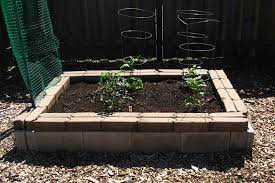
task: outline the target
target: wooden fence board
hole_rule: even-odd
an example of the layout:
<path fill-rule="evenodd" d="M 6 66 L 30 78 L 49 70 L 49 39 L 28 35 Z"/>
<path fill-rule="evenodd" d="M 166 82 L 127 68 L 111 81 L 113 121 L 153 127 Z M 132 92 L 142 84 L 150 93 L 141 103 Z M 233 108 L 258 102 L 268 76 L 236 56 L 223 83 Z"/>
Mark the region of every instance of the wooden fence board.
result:
<path fill-rule="evenodd" d="M 225 57 L 232 56 L 258 56 L 262 54 L 271 56 L 275 56 L 275 44 L 272 42 L 275 41 L 275 1 L 273 0 L 184 0 L 164 0 L 164 57 L 171 57 L 182 56 L 178 52 L 178 46 L 180 42 L 177 35 L 177 32 L 185 29 L 179 22 L 176 15 L 176 10 L 181 9 L 197 9 L 211 11 L 215 13 L 218 20 L 223 23 L 219 25 L 207 26 L 201 27 L 198 31 L 210 33 L 210 42 L 218 44 L 217 54 Z M 120 36 L 121 24 L 130 26 L 135 26 L 134 20 L 125 20 L 116 14 L 119 8 L 136 6 L 146 9 L 154 11 L 155 0 L 77 0 L 48 0 L 55 33 L 60 41 L 61 45 L 61 54 L 64 59 L 73 58 L 114 58 L 121 57 L 121 50 L 122 42 Z M 149 47 L 146 52 L 146 56 L 154 56 L 155 52 L 155 32 L 153 24 L 145 23 L 145 29 L 154 33 L 153 40 L 148 42 Z M 9 46 L 7 35 L 1 31 L 0 42 L 2 50 Z M 1 28 L 5 24 L 1 21 Z"/>

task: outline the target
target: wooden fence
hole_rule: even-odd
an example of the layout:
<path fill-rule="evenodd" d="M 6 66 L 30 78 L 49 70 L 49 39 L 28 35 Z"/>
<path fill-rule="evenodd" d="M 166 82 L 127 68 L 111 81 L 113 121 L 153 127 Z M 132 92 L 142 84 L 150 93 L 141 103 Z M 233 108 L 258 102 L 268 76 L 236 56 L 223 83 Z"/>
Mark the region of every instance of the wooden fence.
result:
<path fill-rule="evenodd" d="M 200 31 L 208 33 L 210 37 L 209 41 L 216 44 L 218 48 L 216 54 L 225 57 L 233 57 L 238 56 L 243 57 L 262 56 L 275 56 L 274 42 L 275 38 L 275 0 L 164 0 L 163 18 L 164 32 L 164 57 L 177 57 L 182 55 L 178 51 L 178 45 L 180 40 L 176 33 L 184 29 L 177 18 L 176 11 L 179 9 L 196 9 L 210 11 L 215 13 L 217 19 L 222 22 L 219 24 L 202 27 Z M 51 14 L 55 32 L 61 44 L 61 54 L 64 59 L 78 58 L 82 59 L 89 58 L 116 58 L 122 56 L 122 40 L 120 34 L 121 29 L 125 29 L 125 26 L 134 27 L 140 27 L 141 23 L 137 24 L 132 20 L 121 18 L 117 13 L 119 9 L 129 7 L 137 7 L 155 11 L 155 0 L 48 0 L 49 7 Z M 153 40 L 146 42 L 146 49 L 145 56 L 155 56 L 155 33 L 154 20 L 145 22 L 144 30 L 154 33 Z M 6 34 L 2 32 L 0 39 L 2 49 L 8 46 L 7 41 Z M 126 42 L 126 48 L 130 48 L 135 44 Z M 2 26 L 3 28 L 3 21 L 1 21 Z"/>

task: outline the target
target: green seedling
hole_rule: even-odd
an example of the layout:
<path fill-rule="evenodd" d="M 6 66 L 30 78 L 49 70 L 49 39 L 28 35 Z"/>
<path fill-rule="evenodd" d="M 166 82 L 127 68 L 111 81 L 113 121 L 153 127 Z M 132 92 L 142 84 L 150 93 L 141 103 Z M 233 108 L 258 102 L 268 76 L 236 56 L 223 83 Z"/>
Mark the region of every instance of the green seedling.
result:
<path fill-rule="evenodd" d="M 196 107 L 204 105 L 204 100 L 205 94 L 204 90 L 206 85 L 204 81 L 198 73 L 198 67 L 194 66 L 192 68 L 188 68 L 184 74 L 183 78 L 188 88 L 191 90 L 192 94 L 189 96 L 184 100 L 184 104 L 188 106 Z"/>
<path fill-rule="evenodd" d="M 122 71 L 114 73 L 110 72 L 101 73 L 103 74 L 99 77 L 99 81 L 100 87 L 98 90 L 98 94 L 100 95 L 100 99 L 104 104 L 107 110 L 107 112 L 111 112 L 114 110 L 119 110 L 122 105 L 125 101 L 130 100 L 132 99 L 130 95 L 130 93 L 136 90 L 142 89 L 143 87 L 143 83 L 141 79 L 133 77 L 123 77 L 122 75 Z"/>
<path fill-rule="evenodd" d="M 134 70 L 135 65 L 141 62 L 139 61 L 144 58 L 140 55 L 136 57 L 131 56 L 127 57 L 124 59 L 124 64 L 119 68 L 122 70 Z"/>
<path fill-rule="evenodd" d="M 197 77 L 199 74 L 198 69 L 199 69 L 201 68 L 195 65 L 193 67 L 185 69 L 183 72 L 184 76 L 182 77 Z"/>

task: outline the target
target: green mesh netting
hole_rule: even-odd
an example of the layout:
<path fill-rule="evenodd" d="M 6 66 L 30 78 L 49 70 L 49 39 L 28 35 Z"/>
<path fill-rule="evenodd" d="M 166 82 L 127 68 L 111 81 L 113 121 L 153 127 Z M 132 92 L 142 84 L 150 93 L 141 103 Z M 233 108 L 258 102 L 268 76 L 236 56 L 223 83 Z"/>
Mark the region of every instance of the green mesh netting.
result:
<path fill-rule="evenodd" d="M 34 104 L 37 105 L 43 97 L 47 88 L 55 84 L 60 80 L 60 76 L 62 72 L 62 69 L 59 52 L 59 43 L 53 32 L 50 16 L 47 4 L 47 0 L 1 0 L 1 5 L 13 52 L 22 76 L 27 87 L 32 97 Z"/>

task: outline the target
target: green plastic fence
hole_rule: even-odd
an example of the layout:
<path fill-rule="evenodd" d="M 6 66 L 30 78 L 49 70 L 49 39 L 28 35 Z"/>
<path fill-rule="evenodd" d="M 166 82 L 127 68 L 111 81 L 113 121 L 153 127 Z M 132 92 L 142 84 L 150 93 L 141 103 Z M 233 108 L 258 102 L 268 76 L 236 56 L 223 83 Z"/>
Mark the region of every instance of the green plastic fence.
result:
<path fill-rule="evenodd" d="M 45 94 L 45 90 L 49 87 L 55 84 L 60 80 L 60 76 L 62 72 L 62 69 L 59 52 L 59 43 L 53 32 L 52 24 L 47 4 L 47 0 L 1 0 L 1 5 L 4 17 L 13 52 L 22 76 L 27 87 L 32 97 L 34 104 L 37 106 Z"/>

